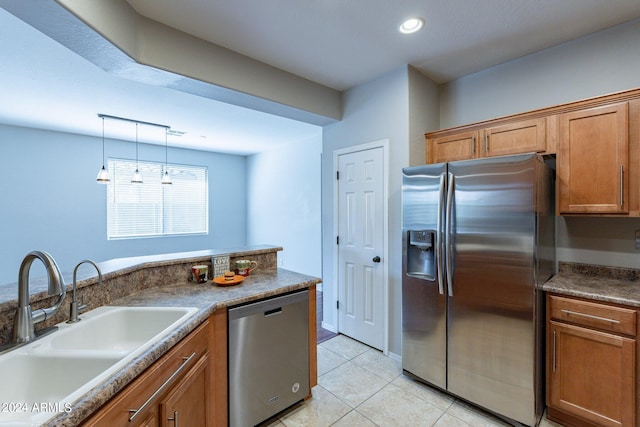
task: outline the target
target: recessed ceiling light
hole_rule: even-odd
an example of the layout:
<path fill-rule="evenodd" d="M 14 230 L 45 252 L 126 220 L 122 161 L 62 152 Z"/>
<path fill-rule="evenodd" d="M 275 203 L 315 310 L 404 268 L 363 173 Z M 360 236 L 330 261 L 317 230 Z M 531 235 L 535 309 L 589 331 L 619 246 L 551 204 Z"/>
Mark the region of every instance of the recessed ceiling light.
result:
<path fill-rule="evenodd" d="M 423 28 L 424 24 L 424 20 L 421 18 L 410 18 L 403 22 L 399 28 L 400 33 L 409 34 L 414 33 L 418 31 Z"/>

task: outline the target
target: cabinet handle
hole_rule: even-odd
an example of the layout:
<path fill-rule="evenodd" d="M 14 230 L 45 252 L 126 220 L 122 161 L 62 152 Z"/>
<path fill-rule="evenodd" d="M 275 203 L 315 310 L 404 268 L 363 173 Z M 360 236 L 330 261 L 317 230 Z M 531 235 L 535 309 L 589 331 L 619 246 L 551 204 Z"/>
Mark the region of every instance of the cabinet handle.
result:
<path fill-rule="evenodd" d="M 168 418 L 168 421 L 174 421 L 174 427 L 179 427 L 178 418 L 178 411 L 174 411 L 174 415 L 173 418 Z"/>
<path fill-rule="evenodd" d="M 471 141 L 471 149 L 472 155 L 475 155 L 475 136 L 472 136 Z"/>
<path fill-rule="evenodd" d="M 196 355 L 196 351 L 188 357 L 183 357 L 183 362 L 169 378 L 147 399 L 139 409 L 130 409 L 128 413 L 132 414 L 129 419 L 129 422 L 133 421 L 158 395 L 162 393 L 167 386 L 172 382 L 175 377 L 179 375 Z"/>
<path fill-rule="evenodd" d="M 553 338 L 552 357 L 552 372 L 555 373 L 556 371 L 556 331 L 553 331 Z"/>
<path fill-rule="evenodd" d="M 489 153 L 489 143 L 488 145 L 489 134 L 487 133 L 485 133 L 485 152 L 488 153 Z"/>
<path fill-rule="evenodd" d="M 604 321 L 606 322 L 619 324 L 620 322 L 619 320 L 601 317 L 583 313 L 573 311 L 564 309 L 561 309 L 561 312 L 566 313 L 564 314 L 571 315 L 580 316 L 596 320 Z"/>
<path fill-rule="evenodd" d="M 620 165 L 619 170 L 620 168 L 620 206 L 623 207 L 624 203 L 624 187 L 623 189 L 624 183 L 624 176 L 623 165 Z"/>

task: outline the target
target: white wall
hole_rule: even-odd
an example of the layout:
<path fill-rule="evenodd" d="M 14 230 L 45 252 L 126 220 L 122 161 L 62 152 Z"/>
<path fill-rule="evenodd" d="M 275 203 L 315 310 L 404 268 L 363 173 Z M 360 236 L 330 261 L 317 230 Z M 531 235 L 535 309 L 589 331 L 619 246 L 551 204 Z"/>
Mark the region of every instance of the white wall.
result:
<path fill-rule="evenodd" d="M 446 128 L 559 104 L 633 88 L 640 87 L 640 20 L 635 20 L 627 23 L 502 64 L 442 85 L 441 90 L 440 128 Z"/>
<path fill-rule="evenodd" d="M 279 267 L 318 277 L 322 276 L 322 260 L 321 187 L 320 178 L 321 174 L 322 132 L 318 127 L 318 137 L 247 157 L 247 189 L 248 207 L 247 238 L 248 244 L 271 244 L 284 247 L 278 254 Z"/>
<path fill-rule="evenodd" d="M 335 306 L 337 295 L 336 285 L 333 281 L 334 273 L 333 257 L 335 249 L 334 222 L 334 190 L 333 158 L 335 150 L 381 140 L 389 140 L 389 218 L 387 242 L 389 249 L 388 269 L 389 277 L 389 352 L 397 354 L 401 354 L 401 169 L 409 164 L 409 146 L 411 140 L 416 140 L 425 130 L 420 124 L 411 128 L 409 114 L 411 81 L 415 82 L 416 99 L 413 105 L 425 112 L 427 101 L 435 92 L 433 85 L 423 83 L 425 78 L 407 67 L 403 67 L 373 81 L 347 91 L 344 95 L 343 108 L 344 114 L 342 122 L 325 126 L 323 140 L 322 187 L 323 237 L 324 323 L 330 328 L 337 328 L 337 313 Z M 431 105 L 433 110 L 437 104 L 435 100 Z"/>
<path fill-rule="evenodd" d="M 428 130 L 437 128 L 439 120 L 439 88 L 435 83 L 428 79 L 414 68 L 409 67 L 409 138 L 410 162 L 409 166 L 423 165 L 426 161 L 426 144 L 424 135 Z"/>
<path fill-rule="evenodd" d="M 171 148 L 167 151 L 169 163 L 202 165 L 208 167 L 209 185 L 209 235 L 182 236 L 119 240 L 106 240 L 106 187 L 96 183 L 96 175 L 102 164 L 102 143 L 100 138 L 51 131 L 0 125 L 0 220 L 0 285 L 18 281 L 18 270 L 23 257 L 32 250 L 44 250 L 52 255 L 63 272 L 71 272 L 78 261 L 89 258 L 99 262 L 114 258 L 246 245 L 246 200 L 244 192 L 235 190 L 246 188 L 246 157 Z M 135 158 L 135 143 L 112 140 L 106 140 L 106 157 Z M 164 162 L 165 146 L 139 144 L 139 159 Z M 32 277 L 45 274 L 39 263 L 34 263 Z"/>
<path fill-rule="evenodd" d="M 557 258 L 562 261 L 575 262 L 598 265 L 603 265 L 632 268 L 640 268 L 640 251 L 635 246 L 635 231 L 640 229 L 640 218 L 580 217 L 557 217 Z"/>
<path fill-rule="evenodd" d="M 640 20 L 635 20 L 624 24 L 467 76 L 441 86 L 440 129 L 583 99 L 629 89 L 640 87 Z M 559 217 L 557 221 L 557 260 L 602 265 L 640 268 L 640 252 L 635 247 L 635 230 L 640 230 L 640 218 L 599 218 Z"/>

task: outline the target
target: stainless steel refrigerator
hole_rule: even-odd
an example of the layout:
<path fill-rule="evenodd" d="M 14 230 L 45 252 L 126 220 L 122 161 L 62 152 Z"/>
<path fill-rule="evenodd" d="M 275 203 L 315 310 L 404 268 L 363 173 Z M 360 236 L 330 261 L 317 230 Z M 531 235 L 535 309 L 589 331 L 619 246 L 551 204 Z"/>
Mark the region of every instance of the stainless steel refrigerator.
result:
<path fill-rule="evenodd" d="M 402 367 L 406 373 L 503 417 L 527 425 L 537 425 L 544 408 L 544 361 L 543 357 L 544 299 L 537 287 L 553 275 L 555 264 L 555 234 L 553 173 L 538 154 L 526 154 L 403 168 L 402 208 L 403 244 L 402 296 L 403 336 Z"/>

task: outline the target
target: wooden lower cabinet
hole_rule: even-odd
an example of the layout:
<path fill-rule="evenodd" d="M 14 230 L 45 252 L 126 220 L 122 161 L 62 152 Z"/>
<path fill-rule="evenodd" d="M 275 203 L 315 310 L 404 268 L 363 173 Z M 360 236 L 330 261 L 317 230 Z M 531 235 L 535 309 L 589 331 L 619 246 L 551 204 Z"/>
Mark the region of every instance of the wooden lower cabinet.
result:
<path fill-rule="evenodd" d="M 211 416 L 210 411 L 214 409 L 209 403 L 210 399 L 209 387 L 210 381 L 209 356 L 207 355 L 198 361 L 198 362 L 160 403 L 160 426 L 207 426 L 211 425 Z"/>
<path fill-rule="evenodd" d="M 547 395 L 548 417 L 564 425 L 579 426 L 636 426 L 636 418 L 636 311 L 632 309 L 553 295 L 549 295 L 547 301 Z M 622 329 L 624 334 L 615 330 Z"/>

